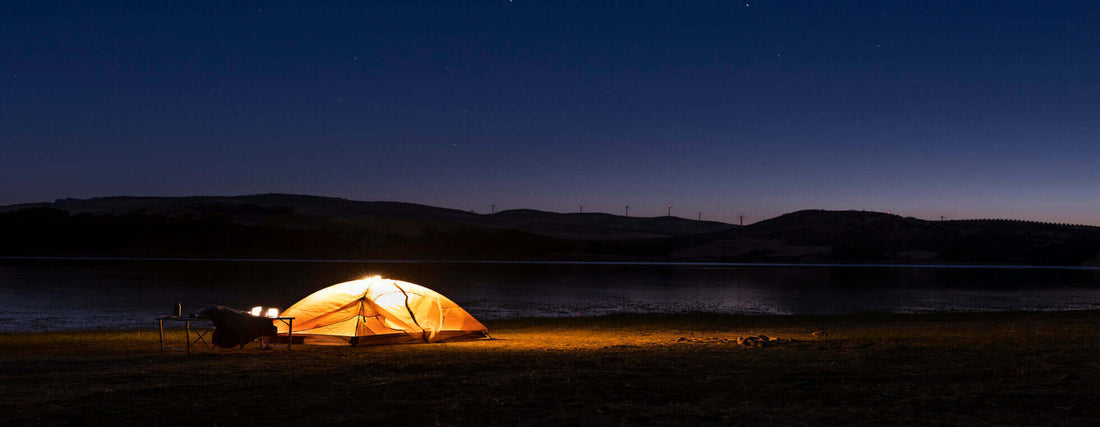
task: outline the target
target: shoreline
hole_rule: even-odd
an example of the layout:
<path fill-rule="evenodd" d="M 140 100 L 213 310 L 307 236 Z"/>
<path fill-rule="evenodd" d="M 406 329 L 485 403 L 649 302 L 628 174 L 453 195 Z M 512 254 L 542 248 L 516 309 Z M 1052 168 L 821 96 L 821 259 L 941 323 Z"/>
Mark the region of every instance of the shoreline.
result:
<path fill-rule="evenodd" d="M 589 424 L 772 424 L 1090 424 L 1100 417 L 1100 366 L 1095 356 L 1100 350 L 1100 310 L 1063 312 L 1028 312 L 758 316 L 709 314 L 654 314 L 485 321 L 494 340 L 428 344 L 353 347 L 295 346 L 292 351 L 259 349 L 254 343 L 242 349 L 160 353 L 155 330 L 46 333 L 0 335 L 0 412 L 9 424 L 264 424 L 275 422 L 338 424 L 369 422 L 532 425 Z M 781 339 L 760 348 L 738 344 L 738 338 L 761 335 Z"/>
<path fill-rule="evenodd" d="M 895 312 L 866 311 L 835 314 L 787 314 L 765 313 L 727 313 L 696 311 L 674 312 L 626 312 L 594 315 L 536 316 L 505 318 L 487 318 L 481 321 L 486 324 L 539 323 L 549 324 L 564 320 L 583 322 L 617 318 L 647 318 L 686 317 L 744 319 L 771 319 L 775 320 L 782 319 L 808 319 L 820 322 L 887 320 L 894 321 L 924 319 L 966 318 L 975 317 L 1007 317 L 1046 314 L 1083 314 L 1094 313 L 1100 318 L 1100 308 L 1090 309 L 1048 310 L 981 310 L 959 311 Z M 103 333 L 101 334 L 157 332 L 157 328 L 153 326 L 147 327 L 122 327 L 118 328 L 98 327 L 34 331 L 0 331 L 0 338 L 7 337 L 33 335 Z"/>

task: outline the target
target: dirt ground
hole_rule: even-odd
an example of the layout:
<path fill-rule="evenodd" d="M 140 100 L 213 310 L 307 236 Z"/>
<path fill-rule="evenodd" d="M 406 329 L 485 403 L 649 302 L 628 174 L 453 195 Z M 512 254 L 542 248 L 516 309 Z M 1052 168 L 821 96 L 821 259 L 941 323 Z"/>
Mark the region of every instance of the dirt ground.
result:
<path fill-rule="evenodd" d="M 346 347 L 296 346 L 292 351 L 260 349 L 255 343 L 242 349 L 204 349 L 193 355 L 159 351 L 156 331 L 117 331 L 0 335 L 0 424 L 5 425 L 259 425 L 263 424 L 302 425 L 377 422 L 406 425 L 620 425 L 907 424 L 992 425 L 1017 424 L 1093 425 L 1100 423 L 1100 311 L 1079 312 L 820 316 L 627 315 L 587 318 L 528 319 L 487 323 L 495 340 L 435 344 Z M 181 332 L 168 337 L 182 343 Z M 743 338 L 766 335 L 769 341 Z"/>

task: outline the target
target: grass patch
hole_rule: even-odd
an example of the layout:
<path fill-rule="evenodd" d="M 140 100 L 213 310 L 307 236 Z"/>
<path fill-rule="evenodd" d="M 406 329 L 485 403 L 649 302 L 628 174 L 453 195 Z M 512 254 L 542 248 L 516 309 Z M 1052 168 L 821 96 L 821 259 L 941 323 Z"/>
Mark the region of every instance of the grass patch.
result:
<path fill-rule="evenodd" d="M 1100 418 L 1094 402 L 1100 397 L 1099 312 L 820 316 L 624 315 L 588 318 L 525 319 L 489 322 L 494 341 L 364 347 L 300 346 L 289 352 L 256 348 L 203 350 L 190 357 L 181 352 L 160 353 L 157 331 L 115 331 L 0 335 L 0 424 L 317 424 L 372 421 L 412 424 L 719 424 L 1089 424 Z M 736 337 L 762 334 L 787 340 L 760 349 L 736 344 Z M 182 333 L 172 330 L 168 338 L 182 343 Z"/>

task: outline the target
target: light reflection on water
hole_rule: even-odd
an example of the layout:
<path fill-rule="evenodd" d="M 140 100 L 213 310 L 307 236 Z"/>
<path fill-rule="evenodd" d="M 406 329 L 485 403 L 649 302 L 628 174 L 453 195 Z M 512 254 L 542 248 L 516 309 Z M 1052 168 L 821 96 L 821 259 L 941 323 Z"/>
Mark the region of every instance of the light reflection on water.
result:
<path fill-rule="evenodd" d="M 244 309 L 256 305 L 286 307 L 318 288 L 375 274 L 421 284 L 444 294 L 481 319 L 560 316 L 587 316 L 620 313 L 708 312 L 750 314 L 836 314 L 867 311 L 906 313 L 940 311 L 1068 310 L 1100 308 L 1100 271 L 1093 269 L 913 267 L 891 266 L 864 266 L 622 263 L 616 264 L 536 263 L 288 262 L 161 260 L 0 259 L 0 332 L 153 327 L 155 315 L 168 313 L 178 300 L 186 313 L 217 304 Z"/>

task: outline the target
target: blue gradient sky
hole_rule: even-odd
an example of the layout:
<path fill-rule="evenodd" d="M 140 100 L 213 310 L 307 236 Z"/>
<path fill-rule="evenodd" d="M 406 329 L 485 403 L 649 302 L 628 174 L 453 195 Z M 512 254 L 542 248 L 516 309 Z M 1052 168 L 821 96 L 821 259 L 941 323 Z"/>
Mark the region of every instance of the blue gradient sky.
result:
<path fill-rule="evenodd" d="M 231 195 L 273 192 L 316 194 L 363 200 L 397 200 L 483 212 L 514 208 L 551 210 L 622 213 L 627 204 L 632 216 L 661 216 L 672 203 L 674 215 L 736 222 L 738 214 L 751 222 L 806 208 L 878 210 L 931 219 L 989 217 L 1100 224 L 1100 3 L 1035 1 L 639 2 L 514 1 L 398 3 L 351 1 L 345 3 L 225 2 L 122 3 L 0 2 L 0 204 L 113 195 Z"/>

